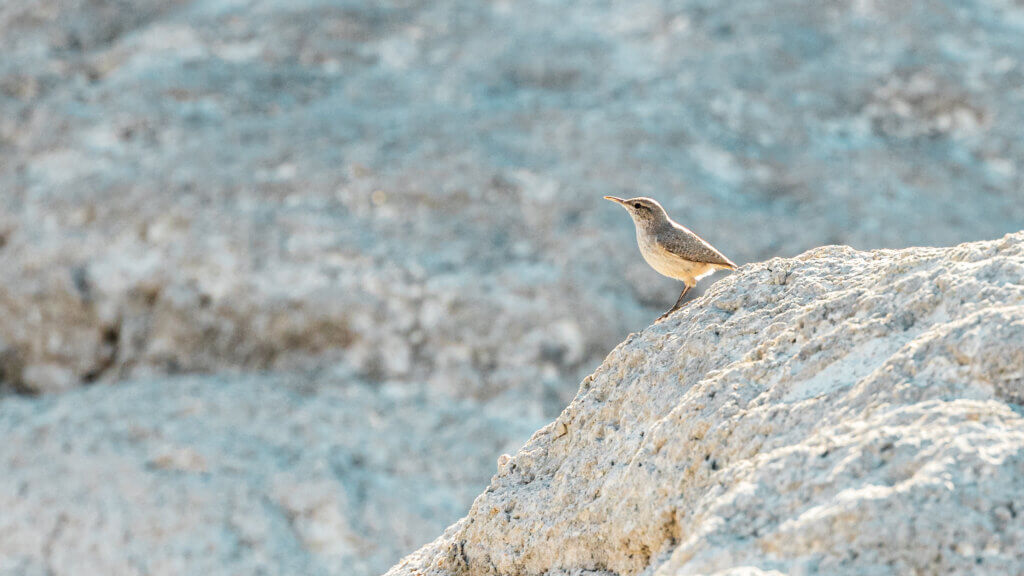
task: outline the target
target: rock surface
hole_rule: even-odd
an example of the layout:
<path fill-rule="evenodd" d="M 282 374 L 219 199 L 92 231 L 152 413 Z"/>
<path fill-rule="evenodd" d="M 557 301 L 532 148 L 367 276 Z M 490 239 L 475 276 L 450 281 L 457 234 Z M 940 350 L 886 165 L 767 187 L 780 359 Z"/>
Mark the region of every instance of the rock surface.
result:
<path fill-rule="evenodd" d="M 380 388 L 357 383 L 346 375 L 324 373 L 314 376 L 183 377 L 94 387 L 38 399 L 9 397 L 0 406 L 0 576 L 151 575 L 309 575 L 374 576 L 457 517 L 487 478 L 496 454 L 516 448 L 541 422 L 469 400 L 438 397 L 408 384 Z"/>
<path fill-rule="evenodd" d="M 1024 235 L 1024 231 L 996 240 L 942 249 L 860 252 L 844 247 L 821 247 L 793 259 L 776 259 L 744 267 L 668 320 L 627 338 L 581 386 L 575 399 L 556 420 L 538 431 L 517 455 L 500 459 L 496 476 L 465 517 L 436 540 L 394 567 L 388 575 L 609 574 L 1009 574 L 1024 571 L 1024 413 Z"/>
<path fill-rule="evenodd" d="M 655 275 L 637 256 L 628 219 L 600 196 L 642 193 L 658 197 L 674 215 L 740 263 L 796 253 L 829 242 L 863 248 L 940 245 L 997 236 L 1024 228 L 1024 148 L 1017 128 L 1024 124 L 1024 7 L 1008 1 L 818 2 L 761 0 L 727 3 L 700 0 L 617 2 L 335 0 L 6 0 L 0 3 L 0 309 L 0 369 L 5 386 L 32 393 L 165 373 L 294 367 L 325 356 L 352 364 L 366 381 L 426 380 L 439 391 L 488 399 L 518 387 L 530 410 L 553 414 L 565 405 L 577 383 L 628 330 L 642 327 L 674 301 L 677 284 Z"/>
<path fill-rule="evenodd" d="M 641 328 L 675 300 L 677 284 L 657 276 L 637 256 L 629 219 L 600 196 L 640 193 L 656 196 L 679 218 L 740 263 L 796 253 L 829 241 L 870 248 L 989 239 L 1024 227 L 1022 101 L 1024 7 L 1007 1 L 833 2 L 688 0 L 617 2 L 342 0 L 2 0 L 0 8 L 0 406 L 8 443 L 0 452 L 19 472 L 0 478 L 2 505 L 16 503 L 21 522 L 6 524 L 0 566 L 16 574 L 65 570 L 76 561 L 118 571 L 181 572 L 175 558 L 192 557 L 201 573 L 325 571 L 363 576 L 381 570 L 462 514 L 501 451 L 565 407 L 578 383 L 629 330 Z M 276 474 L 333 445 L 345 459 L 375 421 L 385 463 L 352 456 L 352 464 L 315 474 L 326 520 L 302 520 L 320 506 L 269 488 L 263 468 L 245 466 L 251 450 Z M 235 535 L 222 497 L 230 485 L 258 503 L 237 505 L 267 519 L 267 540 Z M 196 437 L 159 407 L 179 407 L 182 393 L 222 407 Z M 327 421 L 325 432 L 302 445 L 273 427 L 305 419 Z M 127 424 L 170 429 L 174 443 L 123 439 Z M 125 494 L 144 495 L 134 512 L 106 486 L 112 476 L 124 477 Z M 296 385 L 336 409 L 338 419 L 302 403 Z M 277 401 L 285 407 L 257 431 L 243 416 L 272 409 Z M 231 426 L 249 431 L 258 441 L 217 444 Z M 70 392 L 68 398 L 9 399 L 11 393 Z M 390 511 L 385 525 L 364 519 L 374 505 Z M 235 374 L 266 368 L 283 375 L 266 380 Z M 130 522 L 155 528 L 123 542 Z M 347 376 L 309 377 L 307 371 L 336 367 Z M 164 378 L 182 372 L 215 374 L 196 379 Z M 239 473 L 220 461 L 244 462 Z"/>

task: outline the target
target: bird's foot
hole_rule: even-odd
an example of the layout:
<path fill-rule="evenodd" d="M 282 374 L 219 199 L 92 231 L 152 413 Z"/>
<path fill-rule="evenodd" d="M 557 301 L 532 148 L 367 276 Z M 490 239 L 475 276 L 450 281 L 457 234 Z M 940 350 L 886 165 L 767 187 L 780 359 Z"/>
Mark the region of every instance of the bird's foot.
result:
<path fill-rule="evenodd" d="M 672 308 L 657 318 L 654 322 L 656 324 L 666 319 L 671 315 L 678 310 L 682 308 L 682 305 L 677 305 Z"/>

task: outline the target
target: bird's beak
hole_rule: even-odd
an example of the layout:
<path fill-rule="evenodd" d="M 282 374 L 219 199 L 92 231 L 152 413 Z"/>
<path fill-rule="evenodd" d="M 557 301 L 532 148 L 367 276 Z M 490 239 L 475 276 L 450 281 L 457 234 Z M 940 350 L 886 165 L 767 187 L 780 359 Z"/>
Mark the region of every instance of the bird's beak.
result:
<path fill-rule="evenodd" d="M 604 196 L 604 199 L 617 203 L 620 205 L 625 205 L 625 200 L 622 199 L 617 197 L 611 196 Z"/>

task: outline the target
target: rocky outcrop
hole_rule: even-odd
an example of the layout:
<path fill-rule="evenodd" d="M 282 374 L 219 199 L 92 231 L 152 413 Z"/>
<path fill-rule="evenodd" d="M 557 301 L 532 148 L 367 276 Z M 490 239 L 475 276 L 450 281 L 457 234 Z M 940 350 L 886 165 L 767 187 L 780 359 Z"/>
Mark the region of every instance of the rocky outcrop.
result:
<path fill-rule="evenodd" d="M 499 458 L 497 473 L 465 517 L 438 538 L 394 567 L 388 575 L 692 574 L 877 573 L 1010 574 L 1024 570 L 1024 416 L 1024 231 L 997 240 L 941 249 L 860 252 L 844 247 L 821 247 L 793 259 L 775 259 L 747 266 L 662 323 L 630 336 L 582 383 L 577 396 L 556 420 L 538 431 L 516 455 Z"/>
<path fill-rule="evenodd" d="M 86 384 L 177 373 L 292 367 L 342 359 L 368 381 L 427 380 L 439 391 L 490 398 L 522 386 L 530 410 L 555 414 L 571 397 L 573 387 L 627 331 L 638 329 L 674 302 L 676 284 L 655 275 L 636 256 L 630 223 L 600 196 L 640 193 L 658 197 L 671 213 L 740 263 L 796 253 L 828 242 L 864 248 L 941 245 L 1001 235 L 1024 227 L 1024 204 L 1020 200 L 1024 109 L 1019 100 L 1024 9 L 1015 3 L 922 1 L 913 3 L 772 1 L 564 2 L 206 0 L 4 0 L 0 6 L 0 358 L 3 386 L 27 392 L 55 392 Z"/>

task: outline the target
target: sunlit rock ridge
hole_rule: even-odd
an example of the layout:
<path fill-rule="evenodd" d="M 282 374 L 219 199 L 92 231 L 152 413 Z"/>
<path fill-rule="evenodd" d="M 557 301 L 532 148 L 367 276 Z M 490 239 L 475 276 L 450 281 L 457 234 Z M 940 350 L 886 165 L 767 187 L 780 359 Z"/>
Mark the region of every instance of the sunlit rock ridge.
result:
<path fill-rule="evenodd" d="M 437 539 L 392 568 L 388 575 L 605 574 L 1009 574 L 1024 570 L 1024 518 L 1019 501 L 1024 489 L 1024 232 L 954 247 L 863 252 L 840 246 L 819 247 L 793 259 L 776 259 L 745 266 L 673 317 L 629 337 L 581 385 L 577 396 L 555 421 L 539 430 L 516 455 L 499 459 L 497 473 L 463 518 Z"/>

